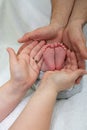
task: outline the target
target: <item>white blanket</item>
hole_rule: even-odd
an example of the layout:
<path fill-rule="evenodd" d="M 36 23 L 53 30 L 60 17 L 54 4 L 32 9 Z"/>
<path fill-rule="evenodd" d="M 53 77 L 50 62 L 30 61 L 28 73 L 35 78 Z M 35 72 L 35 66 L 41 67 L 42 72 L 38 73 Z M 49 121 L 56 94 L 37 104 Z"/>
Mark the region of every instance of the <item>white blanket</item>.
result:
<path fill-rule="evenodd" d="M 8 53 L 7 55 L 6 49 L 8 46 L 13 47 L 16 51 L 19 47 L 21 45 L 17 43 L 17 39 L 22 36 L 25 32 L 30 31 L 38 27 L 44 26 L 48 24 L 50 20 L 51 8 L 50 0 L 0 0 L 0 86 L 8 80 L 10 76 L 9 72 L 9 68 Z M 87 130 L 87 84 L 86 86 L 87 80 L 87 76 L 84 76 L 83 81 L 83 89 L 81 93 L 77 94 L 74 96 L 67 100 L 63 100 L 57 101 L 54 109 L 53 118 L 52 116 L 51 130 Z M 20 103 L 16 108 L 5 120 L 0 123 L 0 130 L 7 130 L 19 115 L 25 106 L 32 94 L 32 91 L 30 91 L 30 92 Z M 87 27 L 85 27 L 85 33 L 87 37 Z"/>

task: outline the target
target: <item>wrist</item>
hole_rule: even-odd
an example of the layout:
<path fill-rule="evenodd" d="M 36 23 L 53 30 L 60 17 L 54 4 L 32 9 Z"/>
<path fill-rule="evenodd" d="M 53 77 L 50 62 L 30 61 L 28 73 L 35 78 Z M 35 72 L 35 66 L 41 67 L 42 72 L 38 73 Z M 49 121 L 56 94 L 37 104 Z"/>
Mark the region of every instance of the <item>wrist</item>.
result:
<path fill-rule="evenodd" d="M 56 96 L 58 95 L 59 91 L 55 84 L 49 79 L 45 80 L 43 78 L 39 86 L 40 89 L 44 89 L 45 90 L 46 88 L 46 91 L 50 91 L 51 92 Z"/>
<path fill-rule="evenodd" d="M 54 86 L 51 85 L 53 84 L 49 84 L 45 83 L 47 84 L 43 83 L 41 84 L 40 84 L 37 91 L 40 93 L 43 92 L 44 94 L 47 93 L 47 95 L 51 95 L 51 97 L 55 97 L 55 100 L 58 94 Z"/>
<path fill-rule="evenodd" d="M 14 82 L 11 80 L 10 80 L 4 84 L 0 89 L 1 94 L 0 92 L 0 98 L 3 104 L 3 102 L 4 102 L 8 104 L 9 104 L 9 102 L 13 101 L 18 101 L 25 95 L 26 91 L 26 89 L 25 89 L 21 86 L 19 86 L 21 85 Z M 18 100 L 16 100 L 16 99 L 17 99 Z M 14 104 L 14 103 L 13 102 L 13 104 Z"/>
<path fill-rule="evenodd" d="M 49 25 L 56 30 L 58 30 L 62 28 L 65 28 L 66 25 L 61 23 L 58 23 L 58 21 L 52 20 L 51 21 Z"/>
<path fill-rule="evenodd" d="M 62 10 L 56 13 L 57 14 L 52 15 L 51 20 L 51 24 L 56 24 L 61 26 L 65 28 L 68 23 L 70 14 L 69 13 L 70 11 L 67 12 L 66 9 L 64 10 L 59 9 Z M 62 13 L 63 12 L 65 13 Z"/>
<path fill-rule="evenodd" d="M 67 28 L 74 29 L 72 28 L 77 28 L 82 29 L 85 24 L 83 20 L 81 20 L 77 19 L 79 20 L 75 20 L 69 21 L 69 22 L 67 26 Z"/>
<path fill-rule="evenodd" d="M 68 25 L 72 24 L 76 24 L 78 26 L 84 26 L 86 24 L 87 20 L 83 18 L 82 19 L 80 18 L 71 18 L 69 21 Z"/>
<path fill-rule="evenodd" d="M 13 93 L 17 92 L 18 93 L 25 93 L 27 91 L 28 87 L 26 86 L 28 86 L 27 82 L 21 81 L 17 82 L 19 81 L 15 81 L 11 79 L 7 82 L 10 84 L 8 85 L 13 87 L 10 87 L 10 88 Z"/>

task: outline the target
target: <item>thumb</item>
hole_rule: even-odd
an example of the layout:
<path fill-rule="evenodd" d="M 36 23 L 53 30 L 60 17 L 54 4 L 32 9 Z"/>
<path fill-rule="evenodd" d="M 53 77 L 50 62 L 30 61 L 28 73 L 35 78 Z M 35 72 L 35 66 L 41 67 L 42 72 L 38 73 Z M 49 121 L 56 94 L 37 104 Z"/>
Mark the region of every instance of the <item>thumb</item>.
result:
<path fill-rule="evenodd" d="M 87 59 L 87 48 L 85 44 L 83 43 L 80 44 L 79 42 L 78 48 L 81 56 L 85 59 Z"/>
<path fill-rule="evenodd" d="M 42 27 L 35 30 L 31 32 L 27 33 L 21 38 L 17 41 L 21 43 L 26 42 L 32 40 L 45 40 L 51 38 L 49 37 L 54 37 L 54 32 L 51 26 L 47 25 L 49 26 Z"/>
<path fill-rule="evenodd" d="M 17 60 L 17 59 L 15 51 L 11 48 L 7 48 L 7 49 L 9 56 L 10 63 L 12 63 L 14 61 L 16 64 Z"/>
<path fill-rule="evenodd" d="M 42 31 L 41 30 L 43 29 L 39 29 L 39 28 L 31 32 L 29 32 L 25 34 L 23 35 L 25 36 L 23 36 L 19 39 L 18 40 L 19 43 L 27 42 L 33 39 L 34 40 L 42 40 L 40 39 L 39 39 Z"/>
<path fill-rule="evenodd" d="M 79 69 L 75 71 L 73 77 L 74 75 L 75 80 L 76 80 L 80 77 L 86 74 L 87 74 L 87 71 L 82 69 Z"/>

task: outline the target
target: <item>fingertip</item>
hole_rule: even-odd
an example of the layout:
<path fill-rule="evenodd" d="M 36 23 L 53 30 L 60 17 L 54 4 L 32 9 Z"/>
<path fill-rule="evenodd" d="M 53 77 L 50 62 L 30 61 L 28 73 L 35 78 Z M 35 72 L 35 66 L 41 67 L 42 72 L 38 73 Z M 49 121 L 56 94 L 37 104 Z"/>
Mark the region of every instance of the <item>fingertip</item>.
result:
<path fill-rule="evenodd" d="M 77 73 L 78 73 L 78 76 L 82 76 L 86 74 L 87 74 L 87 71 L 82 69 L 79 69 Z"/>
<path fill-rule="evenodd" d="M 16 62 L 16 54 L 14 50 L 15 49 L 9 48 L 7 48 L 7 50 L 9 54 L 10 59 L 13 59 L 11 60 L 15 59 Z"/>
<path fill-rule="evenodd" d="M 28 39 L 28 34 L 27 33 L 25 34 L 20 38 L 18 40 L 19 43 L 27 42 L 29 38 Z"/>
<path fill-rule="evenodd" d="M 27 41 L 23 38 L 21 38 L 17 40 L 19 41 L 17 42 L 22 43 Z"/>
<path fill-rule="evenodd" d="M 12 48 L 8 47 L 7 50 L 7 51 Z"/>
<path fill-rule="evenodd" d="M 7 49 L 6 47 L 7 52 L 9 52 L 9 48 L 10 50 L 9 46 Z"/>
<path fill-rule="evenodd" d="M 6 49 L 9 54 L 12 50 L 13 52 L 13 49 L 9 47 Z"/>
<path fill-rule="evenodd" d="M 5 49 L 7 50 L 9 56 L 10 58 L 10 48 Z"/>
<path fill-rule="evenodd" d="M 21 38 L 17 40 L 19 43 L 23 43 L 22 42 Z"/>
<path fill-rule="evenodd" d="M 76 79 L 75 83 L 77 84 L 81 84 L 80 83 L 82 79 L 82 76 L 80 76 Z"/>
<path fill-rule="evenodd" d="M 87 51 L 83 51 L 85 52 L 81 52 L 82 57 L 86 60 L 87 60 Z"/>

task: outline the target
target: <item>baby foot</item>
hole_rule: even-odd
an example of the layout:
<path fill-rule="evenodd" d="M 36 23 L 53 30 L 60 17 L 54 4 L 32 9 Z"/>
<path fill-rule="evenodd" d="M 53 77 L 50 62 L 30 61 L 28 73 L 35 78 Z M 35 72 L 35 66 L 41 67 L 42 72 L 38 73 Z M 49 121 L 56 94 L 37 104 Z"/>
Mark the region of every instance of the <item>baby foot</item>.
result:
<path fill-rule="evenodd" d="M 59 70 L 63 68 L 64 62 L 66 55 L 66 49 L 64 45 L 59 43 L 54 43 L 56 44 L 48 44 L 44 46 L 46 46 L 45 50 L 43 54 L 44 61 L 42 65 L 41 70 L 45 72 L 45 71 L 50 70 L 51 71 L 55 70 Z"/>
<path fill-rule="evenodd" d="M 54 47 L 50 48 L 52 47 L 48 47 L 45 51 L 43 55 L 44 60 L 50 71 L 51 70 L 55 70 L 55 66 L 54 55 Z"/>
<path fill-rule="evenodd" d="M 55 50 L 54 48 L 55 52 L 54 58 L 55 60 L 55 69 L 58 70 L 62 69 L 64 64 L 64 62 L 66 55 L 66 49 L 64 45 L 59 43 L 55 44 Z"/>

